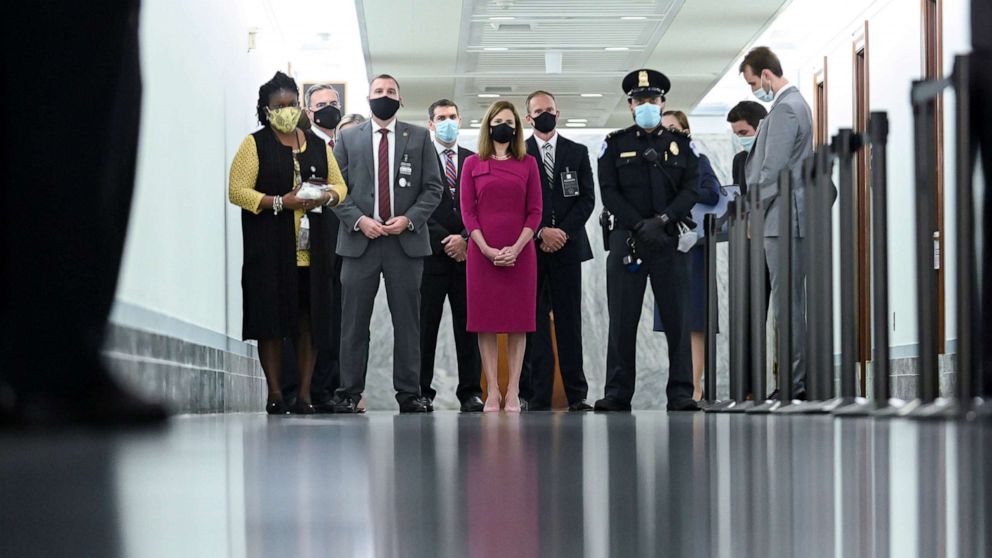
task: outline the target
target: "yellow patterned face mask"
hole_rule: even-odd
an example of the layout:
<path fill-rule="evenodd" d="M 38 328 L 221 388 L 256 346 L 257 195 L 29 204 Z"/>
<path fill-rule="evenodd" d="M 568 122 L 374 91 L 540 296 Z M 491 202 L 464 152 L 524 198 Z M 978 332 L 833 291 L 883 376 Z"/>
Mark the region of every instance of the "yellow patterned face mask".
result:
<path fill-rule="evenodd" d="M 267 108 L 269 122 L 276 131 L 283 133 L 290 133 L 297 127 L 301 113 L 301 109 L 297 107 L 285 107 L 274 110 Z"/>

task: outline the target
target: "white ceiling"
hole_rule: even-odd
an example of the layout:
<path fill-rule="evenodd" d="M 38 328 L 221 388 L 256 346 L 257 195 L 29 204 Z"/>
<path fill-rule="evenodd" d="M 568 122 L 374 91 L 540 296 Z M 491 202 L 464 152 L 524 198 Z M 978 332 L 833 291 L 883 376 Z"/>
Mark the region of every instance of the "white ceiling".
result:
<path fill-rule="evenodd" d="M 355 0 L 368 77 L 387 72 L 399 79 L 404 105 L 399 118 L 414 122 L 426 122 L 426 108 L 436 99 L 449 98 L 459 104 L 464 122 L 480 118 L 494 98 L 479 95 L 498 95 L 522 107 L 526 95 L 539 88 L 555 93 L 563 119 L 583 119 L 588 127 L 620 128 L 632 121 L 620 85 L 625 73 L 646 66 L 663 72 L 673 81 L 668 107 L 691 110 L 780 12 L 789 0 L 750 0 L 741 3 L 722 0 Z M 545 66 L 547 52 L 561 52 L 561 73 L 548 74 Z"/>

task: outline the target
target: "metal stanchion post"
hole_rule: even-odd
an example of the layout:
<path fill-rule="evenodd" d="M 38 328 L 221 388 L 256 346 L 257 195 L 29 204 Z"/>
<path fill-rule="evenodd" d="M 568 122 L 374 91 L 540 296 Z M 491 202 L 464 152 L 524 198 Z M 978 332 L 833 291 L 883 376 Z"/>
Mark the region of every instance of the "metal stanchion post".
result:
<path fill-rule="evenodd" d="M 849 406 L 838 412 L 838 416 L 892 416 L 904 402 L 891 399 L 889 352 L 888 310 L 887 219 L 887 173 L 886 164 L 888 127 L 887 112 L 872 112 L 870 118 L 868 128 L 869 143 L 871 147 L 870 165 L 872 196 L 872 210 L 873 286 L 872 290 L 874 319 L 873 324 L 873 336 L 875 344 L 873 358 L 872 399 L 865 403 Z"/>
<path fill-rule="evenodd" d="M 784 286 L 780 291 L 780 296 L 775 302 L 778 309 L 777 313 L 779 369 L 779 393 L 781 406 L 789 405 L 792 401 L 793 376 L 792 366 L 793 360 L 792 337 L 792 286 L 793 271 L 792 266 L 793 234 L 793 208 L 794 202 L 790 169 L 784 169 L 779 175 L 779 194 L 778 199 L 780 216 L 779 247 L 778 261 L 780 280 Z"/>
<path fill-rule="evenodd" d="M 957 382 L 954 396 L 945 398 L 937 397 L 934 401 L 915 410 L 911 415 L 917 418 L 949 418 L 963 415 L 972 416 L 983 405 L 976 389 L 980 363 L 975 344 L 974 333 L 980 326 L 976 256 L 974 181 L 973 171 L 976 150 L 970 116 L 971 108 L 971 82 L 970 56 L 959 54 L 956 58 L 951 80 L 956 94 L 955 187 L 956 255 L 956 301 L 958 337 L 958 361 Z M 926 395 L 939 397 L 939 391 Z M 932 379 L 927 386 L 934 390 Z M 936 375 L 938 371 L 935 365 L 932 373 Z"/>
<path fill-rule="evenodd" d="M 812 187 L 805 190 L 805 212 L 814 214 L 806 218 L 813 228 L 807 231 L 806 247 L 807 267 L 807 329 L 812 329 L 814 336 L 807 331 L 808 346 L 806 355 L 807 383 L 817 386 L 815 399 L 786 406 L 775 411 L 787 414 L 812 414 L 829 412 L 836 401 L 819 401 L 833 397 L 833 301 L 832 217 L 832 206 L 834 199 L 834 189 L 831 181 L 833 157 L 829 146 L 822 146 L 814 155 Z M 791 381 L 791 361 L 787 367 L 779 361 L 780 391 L 785 372 Z M 809 282 L 812 277 L 814 290 L 810 293 Z"/>
<path fill-rule="evenodd" d="M 749 245 L 750 267 L 749 304 L 750 318 L 749 322 L 751 346 L 751 386 L 755 405 L 746 412 L 756 414 L 767 414 L 780 406 L 780 401 L 767 401 L 767 355 L 766 346 L 767 342 L 765 296 L 766 281 L 765 272 L 764 230 L 765 226 L 764 209 L 759 188 L 752 188 L 749 194 L 749 226 L 750 238 Z"/>
<path fill-rule="evenodd" d="M 936 245 L 933 203 L 935 195 L 935 151 L 932 144 L 936 99 L 948 84 L 947 80 L 932 81 L 914 81 L 911 91 L 914 120 L 915 144 L 916 261 L 918 270 L 916 274 L 919 362 L 918 398 L 901 408 L 900 415 L 912 415 L 918 410 L 935 402 L 939 394 L 937 323 L 938 315 L 937 278 L 935 249 Z M 923 409 L 922 414 L 929 414 L 929 410 Z"/>
<path fill-rule="evenodd" d="M 854 153 L 861 148 L 860 138 L 850 129 L 841 129 L 833 139 L 833 148 L 838 157 L 839 174 L 840 228 L 840 275 L 841 337 L 840 398 L 833 401 L 832 412 L 841 412 L 848 406 L 867 401 L 858 401 L 856 392 L 857 376 L 857 358 L 859 331 L 859 321 L 857 284 L 859 273 L 857 206 L 854 172 Z"/>
<path fill-rule="evenodd" d="M 748 370 L 749 354 L 745 331 L 748 326 L 747 305 L 748 290 L 747 286 L 749 261 L 747 246 L 747 212 L 744 198 L 739 197 L 734 200 L 733 212 L 731 220 L 730 243 L 731 266 L 730 280 L 732 288 L 730 295 L 731 328 L 730 333 L 730 372 L 731 396 L 735 403 L 724 410 L 732 413 L 743 412 L 752 407 L 754 403 L 748 400 L 744 380 Z"/>
<path fill-rule="evenodd" d="M 705 348 L 704 381 L 704 407 L 717 402 L 716 361 L 716 338 L 718 314 L 716 268 L 716 216 L 712 214 L 705 214 L 703 223 L 704 237 L 706 299 L 705 307 L 706 317 Z"/>
<path fill-rule="evenodd" d="M 820 318 L 819 306 L 816 302 L 822 294 L 822 279 L 819 273 L 819 259 L 823 256 L 816 252 L 819 240 L 819 220 L 823 212 L 814 210 L 818 193 L 816 179 L 816 156 L 812 155 L 803 162 L 803 173 L 805 189 L 805 198 L 810 203 L 805 207 L 806 230 L 804 262 L 806 267 L 807 309 L 806 350 L 807 374 L 807 397 L 810 402 L 823 400 L 825 391 L 821 383 L 820 375 L 812 373 L 818 360 L 816 352 Z"/>

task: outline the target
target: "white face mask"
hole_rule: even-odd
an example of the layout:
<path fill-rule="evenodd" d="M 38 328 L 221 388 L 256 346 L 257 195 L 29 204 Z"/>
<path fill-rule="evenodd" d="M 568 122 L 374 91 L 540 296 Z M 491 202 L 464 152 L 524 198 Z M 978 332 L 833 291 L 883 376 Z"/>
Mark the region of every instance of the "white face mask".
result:
<path fill-rule="evenodd" d="M 759 89 L 752 92 L 758 100 L 765 103 L 769 103 L 773 101 L 775 97 L 775 92 L 772 90 L 770 84 L 767 92 L 764 88 L 764 79 L 762 75 L 759 84 Z"/>
<path fill-rule="evenodd" d="M 679 232 L 678 251 L 685 253 L 688 253 L 696 244 L 698 240 L 698 234 L 680 222 L 678 225 Z"/>
<path fill-rule="evenodd" d="M 757 136 L 736 136 L 739 143 L 742 148 L 745 152 L 750 152 L 752 148 Z"/>

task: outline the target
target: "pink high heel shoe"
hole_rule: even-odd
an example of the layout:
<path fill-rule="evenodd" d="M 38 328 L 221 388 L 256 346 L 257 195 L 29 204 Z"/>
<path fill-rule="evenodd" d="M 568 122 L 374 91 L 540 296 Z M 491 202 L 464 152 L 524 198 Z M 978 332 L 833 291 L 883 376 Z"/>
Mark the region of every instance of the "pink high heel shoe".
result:
<path fill-rule="evenodd" d="M 511 413 L 517 413 L 521 412 L 521 406 L 518 394 L 508 395 L 505 402 L 504 411 Z"/>
<path fill-rule="evenodd" d="M 483 411 L 484 412 L 499 412 L 502 398 L 502 396 L 498 393 L 494 394 L 491 394 L 487 397 Z"/>

